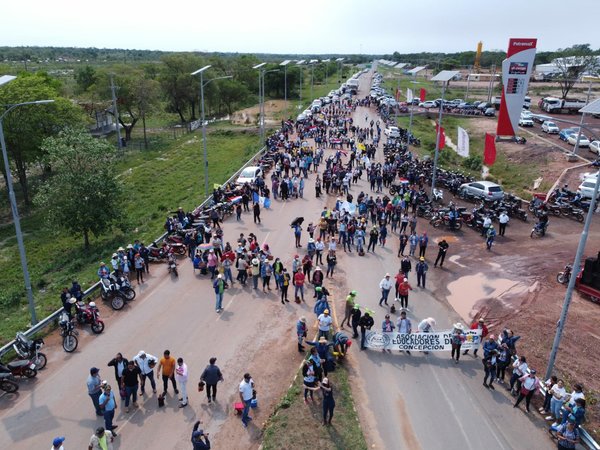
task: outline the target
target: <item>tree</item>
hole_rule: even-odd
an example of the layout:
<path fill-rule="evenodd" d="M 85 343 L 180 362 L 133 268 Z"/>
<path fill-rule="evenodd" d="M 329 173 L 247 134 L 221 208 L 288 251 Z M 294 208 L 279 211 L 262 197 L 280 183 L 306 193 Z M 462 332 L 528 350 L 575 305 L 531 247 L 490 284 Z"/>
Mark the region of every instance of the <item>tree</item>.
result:
<path fill-rule="evenodd" d="M 75 74 L 75 78 L 79 92 L 84 92 L 86 91 L 97 82 L 97 76 L 96 71 L 92 66 L 86 65 L 85 67 L 78 69 Z"/>
<path fill-rule="evenodd" d="M 250 94 L 245 85 L 238 81 L 226 79 L 227 80 L 219 80 L 217 83 L 219 94 L 219 101 L 224 105 L 227 110 L 228 114 L 232 114 L 236 106 L 241 104 L 249 98 Z"/>
<path fill-rule="evenodd" d="M 115 175 L 115 167 L 116 149 L 106 141 L 96 139 L 81 129 L 69 129 L 61 132 L 58 136 L 46 138 L 43 143 L 47 161 L 53 168 L 54 174 L 40 189 L 35 198 L 35 202 L 45 211 L 47 222 L 53 229 L 83 235 L 85 250 L 89 250 L 89 234 L 92 233 L 97 236 L 110 230 L 115 225 L 123 227 L 122 205 L 124 190 Z"/>
<path fill-rule="evenodd" d="M 126 141 L 130 140 L 133 129 L 141 118 L 144 124 L 144 135 L 146 137 L 145 118 L 158 104 L 160 97 L 160 87 L 158 81 L 147 78 L 143 71 L 123 66 L 116 69 L 118 73 L 114 77 L 114 82 L 117 88 L 116 93 L 119 114 L 118 121 L 125 131 L 125 137 Z M 97 86 L 100 95 L 107 99 L 111 98 L 109 74 L 105 73 Z M 112 114 L 115 112 L 111 110 L 107 110 Z"/>
<path fill-rule="evenodd" d="M 590 48 L 589 44 L 580 44 L 561 50 L 555 53 L 555 58 L 553 61 L 558 70 L 558 74 L 555 80 L 560 84 L 563 99 L 566 99 L 570 91 L 583 74 L 587 72 L 592 73 L 597 73 L 600 68 L 600 58 L 594 55 L 594 53 Z"/>
<path fill-rule="evenodd" d="M 198 100 L 199 92 L 199 77 L 192 76 L 191 73 L 202 67 L 204 61 L 200 58 L 196 56 L 188 54 L 172 54 L 162 58 L 163 65 L 159 79 L 160 85 L 165 96 L 168 102 L 167 107 L 167 111 L 177 113 L 182 122 L 186 122 L 189 113 L 190 120 L 196 120 L 195 111 Z"/>
<path fill-rule="evenodd" d="M 28 181 L 29 167 L 42 159 L 43 151 L 40 146 L 44 138 L 55 135 L 67 126 L 81 126 L 84 122 L 84 116 L 82 110 L 67 99 L 58 96 L 60 83 L 43 73 L 39 72 L 35 74 L 22 74 L 12 82 L 0 89 L 0 104 L 7 105 L 39 100 L 53 99 L 55 103 L 40 105 L 22 106 L 10 112 L 4 119 L 4 131 L 8 154 L 15 167 L 25 204 L 30 205 L 30 198 Z"/>

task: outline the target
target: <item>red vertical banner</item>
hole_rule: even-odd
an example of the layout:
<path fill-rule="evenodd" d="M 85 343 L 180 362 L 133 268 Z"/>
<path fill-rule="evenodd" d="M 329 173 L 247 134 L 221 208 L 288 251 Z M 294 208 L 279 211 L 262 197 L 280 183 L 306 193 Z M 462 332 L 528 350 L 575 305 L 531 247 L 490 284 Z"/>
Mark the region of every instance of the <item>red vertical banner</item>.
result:
<path fill-rule="evenodd" d="M 426 100 L 426 90 L 423 88 L 421 88 L 420 91 L 420 101 L 423 102 Z"/>
<path fill-rule="evenodd" d="M 445 146 L 445 130 L 443 127 L 439 127 L 439 124 L 436 123 L 436 140 L 437 138 L 437 134 L 439 129 L 439 145 L 438 149 L 440 150 L 444 148 Z"/>
<path fill-rule="evenodd" d="M 490 166 L 494 164 L 496 157 L 495 137 L 487 132 L 485 138 L 484 157 L 484 161 L 483 161 L 485 165 Z"/>

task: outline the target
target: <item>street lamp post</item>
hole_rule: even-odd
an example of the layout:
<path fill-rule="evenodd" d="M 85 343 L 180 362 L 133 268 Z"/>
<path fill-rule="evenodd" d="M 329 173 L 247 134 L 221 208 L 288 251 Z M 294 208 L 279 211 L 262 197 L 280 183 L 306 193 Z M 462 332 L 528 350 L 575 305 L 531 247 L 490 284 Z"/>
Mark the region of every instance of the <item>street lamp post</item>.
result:
<path fill-rule="evenodd" d="M 119 119 L 119 116 L 117 106 L 117 102 L 116 91 L 114 83 L 114 76 L 112 73 L 110 76 L 111 91 L 111 95 L 115 120 L 116 132 L 117 132 L 118 146 L 119 150 L 123 150 L 123 144 L 121 138 Z"/>
<path fill-rule="evenodd" d="M 573 155 L 576 155 L 579 148 L 580 141 L 582 132 L 582 128 L 584 121 L 585 116 L 586 112 L 582 112 L 581 118 L 580 120 L 579 129 L 577 134 L 577 138 L 573 151 Z M 588 89 L 587 96 L 586 104 L 588 104 L 590 100 L 592 82 L 590 80 Z"/>
<path fill-rule="evenodd" d="M 232 76 L 217 77 L 209 80 L 205 83 L 203 80 L 203 72 L 210 68 L 212 65 L 208 65 L 192 73 L 193 76 L 199 74 L 200 76 L 200 85 L 201 107 L 201 119 L 202 133 L 203 143 L 204 175 L 204 179 L 205 197 L 208 198 L 209 187 L 208 178 L 208 162 L 207 153 L 206 130 L 205 112 L 204 95 L 204 87 L 211 82 L 220 79 L 232 78 Z"/>
<path fill-rule="evenodd" d="M 46 104 L 54 102 L 54 100 L 40 100 L 38 101 L 24 102 L 16 104 L 10 105 L 0 117 L 0 142 L 5 169 L 7 185 L 9 193 L 9 197 L 15 228 L 20 257 L 23 273 L 25 286 L 29 307 L 32 325 L 38 324 L 35 310 L 35 306 L 28 267 L 19 214 L 13 186 L 12 177 L 7 152 L 3 128 L 3 119 L 9 112 L 18 107 L 28 105 Z M 0 86 L 13 80 L 17 77 L 7 75 L 0 77 Z"/>
<path fill-rule="evenodd" d="M 279 64 L 279 65 L 284 67 L 284 97 L 285 105 L 286 115 L 287 117 L 289 113 L 288 110 L 287 89 L 287 65 L 292 61 L 290 60 L 286 60 Z"/>
<path fill-rule="evenodd" d="M 303 74 L 302 65 L 304 64 L 305 60 L 301 60 L 297 62 L 296 65 L 299 66 L 300 71 L 299 84 L 299 91 L 300 109 L 302 105 L 302 72 Z"/>
<path fill-rule="evenodd" d="M 432 194 L 435 188 L 435 184 L 437 167 L 437 162 L 439 154 L 439 147 L 442 128 L 441 126 L 442 124 L 443 106 L 446 88 L 449 81 L 456 76 L 460 72 L 456 71 L 442 70 L 435 76 L 431 78 L 431 81 L 438 81 L 442 82 L 442 86 L 441 103 L 439 107 L 438 123 L 438 127 L 436 135 L 436 141 L 434 159 L 434 163 L 432 173 Z"/>

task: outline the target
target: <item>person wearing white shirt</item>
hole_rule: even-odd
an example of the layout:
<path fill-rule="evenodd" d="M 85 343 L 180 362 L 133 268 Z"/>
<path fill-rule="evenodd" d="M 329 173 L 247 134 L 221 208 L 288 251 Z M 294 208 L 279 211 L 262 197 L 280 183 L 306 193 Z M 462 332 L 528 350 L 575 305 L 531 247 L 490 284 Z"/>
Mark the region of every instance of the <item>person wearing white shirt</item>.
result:
<path fill-rule="evenodd" d="M 561 408 L 566 397 L 566 391 L 563 380 L 559 379 L 556 384 L 551 387 L 550 392 L 552 396 L 550 406 L 550 415 L 544 418 L 547 420 L 551 420 L 553 419 L 558 422 L 561 418 Z"/>
<path fill-rule="evenodd" d="M 498 218 L 499 226 L 499 234 L 500 236 L 504 236 L 506 227 L 510 219 L 506 212 L 507 211 L 502 211 L 499 216 Z"/>
<path fill-rule="evenodd" d="M 318 336 L 320 337 L 322 336 L 328 339 L 329 337 L 329 333 L 332 322 L 332 318 L 329 314 L 329 310 L 325 309 L 323 313 L 318 316 L 318 322 L 319 332 Z"/>
<path fill-rule="evenodd" d="M 187 406 L 188 402 L 187 390 L 188 372 L 188 368 L 181 357 L 177 359 L 177 364 L 175 370 L 175 377 L 178 387 L 179 385 L 181 396 L 179 408 Z"/>
<path fill-rule="evenodd" d="M 242 381 L 239 386 L 239 392 L 240 398 L 244 405 L 241 419 L 244 427 L 247 427 L 249 421 L 253 420 L 248 414 L 253 396 L 254 382 L 249 373 L 245 373 Z"/>
<path fill-rule="evenodd" d="M 390 291 L 392 287 L 392 282 L 390 279 L 390 274 L 386 273 L 385 277 L 380 282 L 379 286 L 381 290 L 382 294 L 381 298 L 379 302 L 379 306 L 382 306 L 383 301 L 387 306 L 388 304 L 388 296 Z"/>
<path fill-rule="evenodd" d="M 158 360 L 155 356 L 148 354 L 144 351 L 140 351 L 133 359 L 136 364 L 139 368 L 141 373 L 142 381 L 140 389 L 141 389 L 141 395 L 145 395 L 145 384 L 146 378 L 150 379 L 150 382 L 154 393 L 156 393 L 156 383 L 154 377 L 154 367 Z"/>
<path fill-rule="evenodd" d="M 482 226 L 482 236 L 485 236 L 487 233 L 488 228 L 491 227 L 492 223 L 492 221 L 490 217 L 489 216 L 485 216 Z"/>
<path fill-rule="evenodd" d="M 521 388 L 521 383 L 519 380 L 521 377 L 527 374 L 528 364 L 527 364 L 525 356 L 521 356 L 520 358 L 515 360 L 512 365 L 513 371 L 510 381 L 510 385 L 507 389 L 511 391 L 514 394 L 519 392 Z M 514 390 L 515 384 L 516 382 L 516 390 Z"/>

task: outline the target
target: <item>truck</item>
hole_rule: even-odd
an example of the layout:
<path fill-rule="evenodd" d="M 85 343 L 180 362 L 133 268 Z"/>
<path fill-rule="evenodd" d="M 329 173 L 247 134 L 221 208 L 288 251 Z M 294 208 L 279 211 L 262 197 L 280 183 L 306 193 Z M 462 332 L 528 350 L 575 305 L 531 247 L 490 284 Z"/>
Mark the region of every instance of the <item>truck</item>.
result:
<path fill-rule="evenodd" d="M 501 100 L 501 96 L 493 96 L 491 99 L 491 103 L 493 107 L 497 110 L 501 109 L 500 108 Z M 524 96 L 523 108 L 528 109 L 530 108 L 531 104 L 531 98 L 528 96 Z"/>
<path fill-rule="evenodd" d="M 356 95 L 358 91 L 359 80 L 356 78 L 350 78 L 346 83 L 347 91 L 349 91 L 352 95 Z"/>
<path fill-rule="evenodd" d="M 586 102 L 578 99 L 561 99 L 553 97 L 546 97 L 541 99 L 539 103 L 539 107 L 543 110 L 549 113 L 576 113 L 580 109 L 586 106 Z"/>

